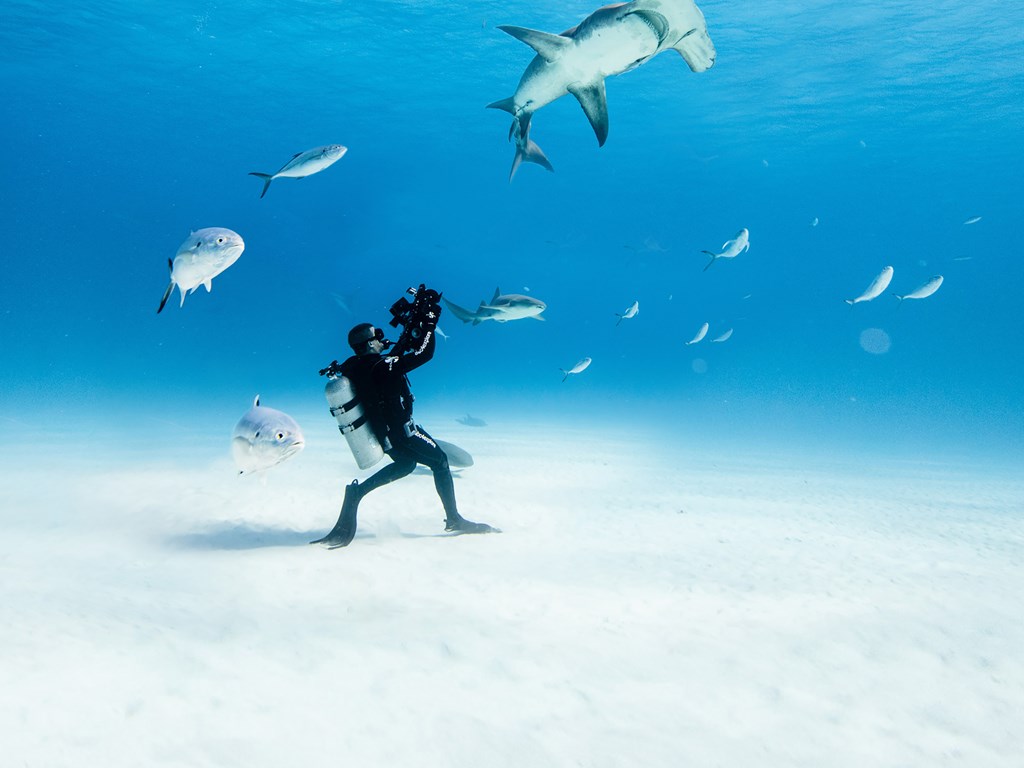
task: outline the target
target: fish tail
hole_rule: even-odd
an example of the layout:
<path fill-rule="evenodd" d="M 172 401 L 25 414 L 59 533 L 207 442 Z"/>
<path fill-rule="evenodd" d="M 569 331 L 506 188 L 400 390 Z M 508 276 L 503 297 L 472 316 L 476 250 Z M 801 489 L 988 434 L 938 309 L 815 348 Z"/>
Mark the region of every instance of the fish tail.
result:
<path fill-rule="evenodd" d="M 174 280 L 170 281 L 160 302 L 157 312 L 159 314 L 164 308 L 172 291 L 174 286 Z"/>
<path fill-rule="evenodd" d="M 853 300 L 844 300 L 845 302 L 846 303 L 852 307 L 855 303 L 855 301 Z"/>
<path fill-rule="evenodd" d="M 564 374 L 562 382 L 564 383 L 567 380 L 569 373 L 563 369 L 558 369 Z"/>
<path fill-rule="evenodd" d="M 264 185 L 260 197 L 261 200 L 265 195 L 273 178 L 273 174 L 269 174 L 254 172 L 250 172 L 249 174 L 257 177 L 264 180 Z"/>
<path fill-rule="evenodd" d="M 158 315 L 162 311 L 174 287 L 173 272 L 173 260 L 168 259 L 169 270 L 171 273 L 172 277 L 167 288 L 164 293 L 157 311 Z"/>
<path fill-rule="evenodd" d="M 705 267 L 703 271 L 707 271 L 717 258 L 717 255 L 709 251 L 701 251 L 710 256 L 710 260 Z"/>

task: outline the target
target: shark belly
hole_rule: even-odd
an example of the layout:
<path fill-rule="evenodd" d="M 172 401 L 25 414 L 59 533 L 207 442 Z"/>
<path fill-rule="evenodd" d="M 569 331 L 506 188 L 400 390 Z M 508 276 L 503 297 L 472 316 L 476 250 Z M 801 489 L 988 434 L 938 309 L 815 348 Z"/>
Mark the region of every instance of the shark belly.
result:
<path fill-rule="evenodd" d="M 592 85 L 610 76 L 617 75 L 637 67 L 659 51 L 660 41 L 652 28 L 637 16 L 629 15 L 614 23 L 601 25 L 577 36 L 572 47 L 554 61 L 546 61 L 537 55 L 526 70 L 513 97 L 517 111 L 531 113 L 569 93 L 571 87 Z"/>

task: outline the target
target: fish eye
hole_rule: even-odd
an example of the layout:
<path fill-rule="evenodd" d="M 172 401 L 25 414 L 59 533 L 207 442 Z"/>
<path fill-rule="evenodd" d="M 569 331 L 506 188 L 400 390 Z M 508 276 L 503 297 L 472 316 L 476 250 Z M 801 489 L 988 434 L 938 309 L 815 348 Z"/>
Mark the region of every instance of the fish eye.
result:
<path fill-rule="evenodd" d="M 224 238 L 223 237 L 219 237 L 217 241 L 219 245 L 220 244 L 224 242 Z"/>
<path fill-rule="evenodd" d="M 278 432 L 276 436 L 277 440 L 283 440 L 285 437 L 285 433 L 283 432 Z"/>
<path fill-rule="evenodd" d="M 197 241 L 196 246 L 197 248 L 202 246 L 202 241 L 200 240 L 201 241 Z"/>

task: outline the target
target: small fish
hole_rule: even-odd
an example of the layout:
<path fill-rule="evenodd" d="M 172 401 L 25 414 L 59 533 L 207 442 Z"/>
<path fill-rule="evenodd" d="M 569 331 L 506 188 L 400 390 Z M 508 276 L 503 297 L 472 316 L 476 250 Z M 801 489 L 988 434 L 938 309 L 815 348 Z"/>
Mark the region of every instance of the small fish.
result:
<path fill-rule="evenodd" d="M 280 411 L 260 405 L 260 398 L 257 394 L 251 409 L 244 414 L 235 427 L 232 438 L 232 453 L 240 474 L 250 474 L 268 469 L 286 460 L 304 448 L 304 436 L 298 424 L 288 415 Z"/>
<path fill-rule="evenodd" d="M 750 245 L 749 240 L 749 230 L 743 227 L 732 239 L 727 241 L 723 244 L 721 252 L 717 254 L 707 250 L 701 251 L 711 257 L 710 261 L 704 269 L 705 271 L 718 259 L 723 258 L 730 259 L 749 249 Z"/>
<path fill-rule="evenodd" d="M 810 225 L 812 227 L 817 227 L 819 223 L 819 219 L 818 217 L 814 217 L 811 222 Z"/>
<path fill-rule="evenodd" d="M 960 257 L 954 257 L 952 261 L 959 262 L 974 260 L 972 256 L 962 256 Z"/>
<path fill-rule="evenodd" d="M 930 296 L 936 292 L 943 283 L 943 276 L 938 275 L 932 277 L 923 284 L 910 293 L 905 295 L 896 295 L 896 298 L 901 302 L 907 299 L 922 299 Z"/>
<path fill-rule="evenodd" d="M 487 422 L 484 420 L 467 414 L 466 416 L 455 419 L 457 422 L 466 426 L 479 427 L 483 427 L 487 426 Z"/>
<path fill-rule="evenodd" d="M 710 325 L 706 322 L 702 324 L 702 325 L 693 339 L 686 343 L 687 346 L 695 344 L 701 341 L 705 337 L 707 333 Z"/>
<path fill-rule="evenodd" d="M 634 317 L 638 314 L 638 301 L 635 302 L 621 314 L 615 313 L 619 318 L 616 324 L 618 326 L 622 319 L 630 319 Z"/>
<path fill-rule="evenodd" d="M 580 373 L 590 366 L 592 360 L 590 357 L 586 357 L 577 362 L 570 370 L 558 369 L 564 374 L 563 379 L 563 384 L 569 375 Z"/>
<path fill-rule="evenodd" d="M 170 281 L 158 307 L 157 314 L 162 311 L 175 285 L 180 289 L 182 307 L 187 293 L 193 292 L 202 284 L 209 293 L 212 289 L 212 279 L 230 267 L 240 256 L 244 250 L 245 245 L 240 235 L 230 229 L 211 227 L 192 232 L 179 248 L 173 260 L 168 258 Z"/>
<path fill-rule="evenodd" d="M 977 223 L 982 220 L 982 216 L 976 216 L 969 218 L 963 222 L 963 225 L 972 225 Z"/>
<path fill-rule="evenodd" d="M 871 301 L 882 293 L 889 285 L 893 276 L 894 271 L 892 266 L 886 266 L 873 280 L 861 295 L 854 299 L 848 299 L 844 301 L 852 306 L 857 303 Z"/>
<path fill-rule="evenodd" d="M 733 333 L 733 329 L 731 328 L 719 336 L 711 340 L 713 344 L 714 343 L 719 343 L 727 341 L 731 337 Z"/>
<path fill-rule="evenodd" d="M 262 200 L 268 189 L 271 182 L 278 177 L 289 178 L 302 178 L 324 170 L 342 158 L 347 151 L 347 147 L 336 144 L 332 144 L 313 148 L 296 154 L 278 171 L 273 174 L 254 172 L 248 174 L 263 179 L 264 185 L 260 196 Z"/>
<path fill-rule="evenodd" d="M 436 326 L 435 329 L 438 335 L 439 336 L 446 341 L 450 338 L 440 327 L 441 326 Z"/>

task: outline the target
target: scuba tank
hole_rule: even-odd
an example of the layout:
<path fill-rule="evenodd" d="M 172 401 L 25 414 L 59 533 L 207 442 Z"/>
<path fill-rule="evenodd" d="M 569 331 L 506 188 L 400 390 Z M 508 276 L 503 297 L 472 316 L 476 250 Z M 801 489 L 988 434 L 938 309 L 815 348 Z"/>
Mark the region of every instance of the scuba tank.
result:
<path fill-rule="evenodd" d="M 337 372 L 332 370 L 325 388 L 325 394 L 331 413 L 337 420 L 340 432 L 344 437 L 360 469 L 368 469 L 384 457 L 384 450 L 370 426 L 362 405 L 349 379 Z"/>

